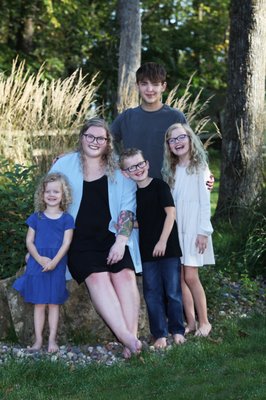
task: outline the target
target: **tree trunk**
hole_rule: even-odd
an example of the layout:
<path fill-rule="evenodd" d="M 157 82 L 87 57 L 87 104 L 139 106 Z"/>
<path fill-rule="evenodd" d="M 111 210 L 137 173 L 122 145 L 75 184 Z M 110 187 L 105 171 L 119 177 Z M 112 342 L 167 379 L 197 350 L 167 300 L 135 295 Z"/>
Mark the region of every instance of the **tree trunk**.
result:
<path fill-rule="evenodd" d="M 264 96 L 266 53 L 266 0 L 231 0 L 230 19 L 230 36 L 228 66 L 228 85 L 227 100 L 225 110 L 225 121 L 223 129 L 222 150 L 222 161 L 219 197 L 216 213 L 216 217 L 225 216 L 229 217 L 236 216 L 243 207 L 250 207 L 261 191 L 263 183 L 263 132 L 265 119 L 264 108 Z"/>
<path fill-rule="evenodd" d="M 135 85 L 135 74 L 140 65 L 141 55 L 141 28 L 140 5 L 139 0 L 118 0 L 118 16 L 120 27 L 119 67 L 118 80 L 117 111 L 120 112 L 126 108 L 136 106 L 138 103 L 138 94 Z"/>
<path fill-rule="evenodd" d="M 20 8 L 20 17 L 18 29 L 16 35 L 16 50 L 24 53 L 28 55 L 33 51 L 33 44 L 35 29 L 35 17 L 38 12 L 38 8 L 36 0 L 32 1 L 27 0 L 27 1 L 21 3 Z"/>

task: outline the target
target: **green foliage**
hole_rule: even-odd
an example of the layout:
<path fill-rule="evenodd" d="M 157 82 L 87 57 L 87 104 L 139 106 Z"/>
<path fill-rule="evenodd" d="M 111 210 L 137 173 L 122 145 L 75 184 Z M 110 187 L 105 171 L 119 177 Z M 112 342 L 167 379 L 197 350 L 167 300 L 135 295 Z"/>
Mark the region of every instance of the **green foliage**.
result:
<path fill-rule="evenodd" d="M 33 196 L 35 188 L 36 176 L 36 166 L 29 167 L 17 164 L 12 165 L 6 160 L 0 158 L 0 230 L 1 234 L 0 243 L 0 279 L 14 275 L 18 269 L 25 265 L 25 255 L 26 253 L 25 240 L 27 228 L 25 224 L 25 220 L 33 211 Z"/>
<path fill-rule="evenodd" d="M 211 144 L 208 148 L 208 153 L 210 172 L 214 175 L 215 179 L 214 186 L 210 196 L 211 202 L 211 213 L 212 217 L 214 215 L 218 199 L 219 188 L 220 176 L 220 168 L 221 158 L 220 151 L 218 151 L 212 147 L 212 145 Z"/>
<path fill-rule="evenodd" d="M 49 79 L 65 78 L 69 76 L 78 68 L 82 68 L 84 74 L 91 76 L 100 71 L 100 79 L 103 83 L 98 91 L 101 101 L 105 106 L 106 114 L 113 111 L 117 89 L 119 38 L 119 25 L 117 21 L 117 1 L 111 0 L 105 2 L 78 0 L 51 1 L 45 0 L 20 1 L 10 0 L 2 0 L 0 10 L 1 25 L 0 30 L 0 71 L 10 72 L 12 61 L 18 55 L 20 60 L 25 60 L 32 72 L 38 71 L 41 65 L 45 62 L 45 77 Z M 145 0 L 141 2 L 142 26 L 142 61 L 155 61 L 164 64 L 168 72 L 169 87 L 172 88 L 181 82 L 180 95 L 192 73 L 198 71 L 193 84 L 196 94 L 203 86 L 205 99 L 209 98 L 214 92 L 224 94 L 226 78 L 226 57 L 228 45 L 228 27 L 229 23 L 228 10 L 229 0 L 200 1 Z M 221 99 L 215 105 L 216 109 L 213 114 L 221 111 Z M 26 30 L 26 24 L 29 20 L 31 29 Z M 28 38 L 29 46 L 25 43 Z"/>
<path fill-rule="evenodd" d="M 245 276 L 245 274 L 250 277 L 261 276 L 265 278 L 266 252 L 266 219 L 265 215 L 266 203 L 265 195 L 266 189 L 264 188 L 263 192 L 259 198 L 255 203 L 253 207 L 243 210 L 236 221 L 227 222 L 219 221 L 214 222 L 214 233 L 213 237 L 215 244 L 216 259 L 218 268 L 226 272 L 231 275 L 235 274 L 239 276 Z"/>

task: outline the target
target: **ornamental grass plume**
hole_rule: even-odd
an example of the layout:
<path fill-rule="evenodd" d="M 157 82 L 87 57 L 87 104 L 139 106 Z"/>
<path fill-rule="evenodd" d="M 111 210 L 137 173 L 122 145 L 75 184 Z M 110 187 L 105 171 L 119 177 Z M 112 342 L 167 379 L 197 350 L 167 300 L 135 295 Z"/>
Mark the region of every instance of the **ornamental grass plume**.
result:
<path fill-rule="evenodd" d="M 96 83 L 97 74 L 93 76 L 90 82 L 85 81 L 85 77 L 79 68 L 69 78 L 49 81 L 44 78 L 43 65 L 36 74 L 31 74 L 25 70 L 25 62 L 18 63 L 17 58 L 13 63 L 11 74 L 7 77 L 1 72 L 0 77 L 0 152 L 4 157 L 17 163 L 37 163 L 43 171 L 47 170 L 54 155 L 73 149 L 77 141 L 78 131 L 85 118 L 94 115 L 97 111 L 94 101 L 97 88 Z"/>
<path fill-rule="evenodd" d="M 191 126 L 195 133 L 199 135 L 202 139 L 207 138 L 204 143 L 204 147 L 206 148 L 211 144 L 213 137 L 221 137 L 221 134 L 217 125 L 213 122 L 211 122 L 210 116 L 202 116 L 206 110 L 212 97 L 212 96 L 208 98 L 205 102 L 201 103 L 200 99 L 203 89 L 200 89 L 198 93 L 193 101 L 191 101 L 192 94 L 191 89 L 193 78 L 195 74 L 192 74 L 189 80 L 186 85 L 183 95 L 180 97 L 176 96 L 180 85 L 176 85 L 169 93 L 165 103 L 173 108 L 177 108 L 184 113 L 190 126 Z M 214 132 L 210 133 L 209 130 L 214 127 Z"/>

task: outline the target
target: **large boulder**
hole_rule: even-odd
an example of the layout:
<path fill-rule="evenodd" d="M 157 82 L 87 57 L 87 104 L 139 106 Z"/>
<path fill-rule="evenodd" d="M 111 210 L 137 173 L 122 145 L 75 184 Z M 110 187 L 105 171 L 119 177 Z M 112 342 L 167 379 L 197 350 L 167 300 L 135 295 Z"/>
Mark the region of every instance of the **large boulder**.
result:
<path fill-rule="evenodd" d="M 96 312 L 93 306 L 87 289 L 85 284 L 79 285 L 73 280 L 67 281 L 67 286 L 69 293 L 69 298 L 67 302 L 60 307 L 60 318 L 58 330 L 58 340 L 60 344 L 66 342 L 74 340 L 83 343 L 93 343 L 108 340 L 115 340 L 113 334 Z M 33 311 L 33 305 L 24 303 L 23 299 L 17 291 L 11 287 L 16 277 L 13 277 L 0 281 L 0 340 L 4 340 L 10 338 L 12 332 L 16 334 L 18 341 L 23 345 L 28 345 L 32 343 L 34 336 Z M 142 278 L 137 276 L 137 281 L 141 297 L 141 304 L 139 320 L 139 336 L 147 335 L 149 331 L 147 314 L 142 292 Z M 48 333 L 47 319 L 44 334 L 47 340 Z"/>

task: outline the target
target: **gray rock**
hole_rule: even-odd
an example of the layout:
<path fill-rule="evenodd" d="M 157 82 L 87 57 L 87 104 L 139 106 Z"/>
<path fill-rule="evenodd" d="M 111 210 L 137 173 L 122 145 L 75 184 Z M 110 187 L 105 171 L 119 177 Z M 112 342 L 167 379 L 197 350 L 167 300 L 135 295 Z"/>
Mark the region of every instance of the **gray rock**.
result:
<path fill-rule="evenodd" d="M 91 343 L 93 344 L 106 341 L 114 341 L 115 339 L 113 334 L 100 317 L 95 310 L 90 299 L 88 291 L 85 284 L 79 285 L 73 280 L 67 282 L 67 286 L 69 293 L 69 298 L 67 302 L 60 307 L 60 318 L 58 330 L 58 339 L 59 345 L 73 341 L 78 341 L 81 343 Z M 33 305 L 25 303 L 19 293 L 12 288 L 13 281 L 24 271 L 22 269 L 17 276 L 0 281 L 0 340 L 4 340 L 9 338 L 10 332 L 13 328 L 19 343 L 26 346 L 32 344 L 34 337 L 33 314 Z M 137 280 L 141 298 L 141 305 L 139 321 L 139 335 L 145 335 L 149 333 L 148 321 L 145 304 L 142 293 L 142 278 L 138 276 Z M 47 339 L 48 335 L 47 319 L 43 336 Z"/>

